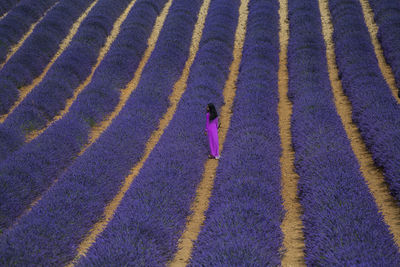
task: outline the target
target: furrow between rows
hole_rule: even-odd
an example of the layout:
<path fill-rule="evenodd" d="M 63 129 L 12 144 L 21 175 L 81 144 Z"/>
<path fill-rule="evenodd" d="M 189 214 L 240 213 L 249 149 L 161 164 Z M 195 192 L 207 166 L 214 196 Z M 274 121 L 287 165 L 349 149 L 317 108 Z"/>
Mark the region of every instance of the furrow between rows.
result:
<path fill-rule="evenodd" d="M 190 40 L 199 6 L 190 1 L 192 5 L 187 5 L 187 0 L 175 0 L 167 12 L 163 12 L 166 18 L 154 51 L 144 69 L 138 87 L 132 94 L 129 100 L 110 126 L 93 145 L 80 156 L 63 174 L 57 183 L 32 210 L 27 216 L 23 217 L 13 229 L 4 233 L 0 238 L 1 263 L 5 264 L 17 260 L 23 263 L 50 265 L 68 264 L 76 255 L 76 248 L 95 222 L 100 221 L 105 205 L 112 200 L 132 166 L 139 161 L 145 147 L 146 142 L 156 128 L 161 117 L 168 108 L 168 97 L 185 64 L 189 54 Z M 157 80 L 152 79 L 155 73 L 159 74 Z M 52 238 L 56 234 L 58 238 Z"/>
<path fill-rule="evenodd" d="M 360 166 L 360 170 L 365 180 L 382 215 L 385 222 L 389 227 L 391 233 L 392 233 L 398 249 L 400 249 L 400 208 L 391 194 L 384 180 L 383 174 L 376 166 L 372 158 L 371 154 L 368 150 L 358 129 L 352 119 L 352 105 L 348 98 L 344 93 L 341 80 L 339 78 L 339 72 L 336 61 L 335 50 L 335 45 L 332 38 L 333 32 L 333 26 L 331 20 L 331 16 L 327 0 L 319 0 L 320 11 L 322 19 L 323 33 L 326 45 L 326 53 L 328 64 L 328 70 L 333 92 L 336 109 L 340 117 L 354 153 Z"/>
<path fill-rule="evenodd" d="M 53 124 L 41 135 L 8 157 L 0 166 L 0 182 L 3 186 L 0 190 L 0 210 L 3 215 L 0 219 L 0 227 L 7 227 L 25 210 L 27 206 L 32 206 L 56 183 L 57 179 L 68 166 L 77 158 L 80 151 L 86 148 L 90 132 L 94 124 L 101 121 L 112 112 L 117 104 L 121 89 L 131 80 L 147 47 L 146 41 L 156 43 L 157 39 L 148 40 L 151 33 L 158 32 L 159 28 L 153 26 L 159 13 L 160 5 L 164 4 L 165 0 L 151 4 L 146 0 L 138 0 L 139 2 L 132 9 L 122 26 L 122 30 L 96 72 L 90 84 L 86 87 L 73 104 L 69 113 Z"/>
<path fill-rule="evenodd" d="M 67 48 L 73 37 L 77 32 L 79 27 L 90 11 L 99 0 L 95 0 L 90 4 L 82 1 L 80 4 L 73 5 L 73 3 L 63 2 L 55 7 L 42 21 L 36 28 L 36 30 L 8 63 L 4 66 L 0 72 L 1 83 L 0 86 L 0 114 L 0 123 L 3 123 L 12 112 L 17 107 L 33 88 L 41 82 L 55 61 L 62 53 Z M 67 13 L 68 10 L 73 13 L 72 9 L 79 9 L 74 11 L 80 14 L 73 14 L 72 18 L 79 15 L 77 19 L 73 24 L 61 20 L 69 18 L 59 18 L 61 24 L 72 25 L 68 30 L 63 28 L 58 25 L 52 25 L 54 17 L 61 12 L 65 12 L 66 16 L 71 15 Z M 55 34 L 51 31 L 58 31 L 62 34 L 66 34 L 61 42 L 59 35 L 51 36 L 54 40 L 47 38 L 46 34 Z M 32 50 L 32 46 L 40 46 L 38 51 Z M 80 8 L 85 8 L 84 13 L 77 12 Z M 45 63 L 48 57 L 49 63 Z M 56 41 L 60 41 L 59 46 Z M 57 51 L 54 46 L 58 47 Z"/>
<path fill-rule="evenodd" d="M 280 47 L 278 79 L 279 101 L 278 105 L 279 123 L 282 152 L 280 163 L 281 167 L 282 191 L 283 205 L 286 211 L 285 215 L 282 222 L 281 227 L 284 236 L 283 245 L 286 251 L 282 259 L 282 265 L 286 266 L 305 265 L 304 260 L 304 240 L 303 225 L 301 218 L 303 211 L 298 198 L 298 185 L 299 175 L 295 172 L 294 161 L 294 154 L 292 140 L 291 125 L 291 121 L 293 105 L 288 97 L 288 64 L 287 56 L 289 37 L 288 4 L 287 0 L 282 0 L 280 3 L 280 31 L 279 35 L 280 43 Z"/>
<path fill-rule="evenodd" d="M 186 62 L 180 78 L 175 84 L 172 92 L 169 98 L 169 106 L 159 123 L 157 130 L 153 132 L 146 144 L 144 153 L 140 161 L 130 170 L 130 174 L 126 177 L 120 190 L 110 203 L 106 206 L 101 220 L 94 225 L 90 231 L 90 234 L 82 241 L 77 250 L 78 251 L 77 256 L 71 265 L 72 266 L 76 264 L 82 256 L 86 255 L 91 246 L 95 243 L 96 238 L 102 233 L 107 226 L 109 222 L 114 216 L 124 196 L 146 161 L 156 145 L 157 145 L 166 128 L 167 128 L 175 113 L 179 102 L 187 86 L 187 81 L 189 76 L 189 72 L 192 65 L 198 49 L 207 12 L 209 6 L 210 0 L 205 0 L 200 8 L 199 16 L 194 29 L 192 39 L 188 60 Z"/>
<path fill-rule="evenodd" d="M 392 70 L 390 66 L 386 62 L 384 57 L 382 48 L 377 36 L 379 30 L 378 26 L 375 22 L 373 16 L 373 12 L 369 3 L 368 0 L 359 0 L 362 8 L 364 19 L 370 35 L 372 45 L 374 46 L 374 50 L 378 61 L 379 67 L 386 81 L 392 92 L 393 97 L 395 98 L 398 104 L 400 104 L 400 99 L 399 88 L 396 87 L 396 83 L 394 75 Z"/>
<path fill-rule="evenodd" d="M 10 47 L 3 47 L 6 45 L 3 45 L 1 49 L 8 50 L 8 54 L 4 54 L 5 58 L 6 59 L 2 58 L 1 59 L 0 61 L 4 61 L 0 64 L 0 71 L 3 67 L 9 60 L 18 50 L 24 43 L 26 40 L 32 33 L 36 27 L 42 20 L 47 14 L 50 11 L 59 3 L 58 1 L 54 1 L 53 5 L 48 8 L 44 13 L 36 22 L 32 23 L 28 30 L 27 31 L 20 39 L 16 44 Z M 19 16 L 14 18 L 19 20 L 24 19 L 26 18 L 19 17 L 23 14 L 15 14 Z M 6 23 L 5 21 L 1 21 L 1 24 Z M 0 53 L 5 53 L 5 51 L 1 51 Z M 18 6 L 15 10 L 16 11 L 18 10 Z M 5 38 L 5 35 L 1 36 L 3 37 L 4 36 Z"/>
<path fill-rule="evenodd" d="M 118 36 L 122 24 L 125 20 L 136 1 L 132 1 L 124 11 L 119 17 L 114 24 L 110 34 L 107 38 L 106 42 L 100 51 L 95 65 L 92 68 L 91 72 L 84 82 L 81 83 L 74 91 L 72 97 L 67 100 L 64 109 L 56 116 L 50 121 L 48 123 L 45 127 L 39 130 L 33 131 L 28 134 L 25 139 L 25 142 L 29 142 L 31 141 L 45 131 L 50 125 L 54 123 L 63 117 L 69 110 L 73 103 L 77 98 L 78 96 L 91 81 L 96 70 L 108 52 L 112 44 Z"/>

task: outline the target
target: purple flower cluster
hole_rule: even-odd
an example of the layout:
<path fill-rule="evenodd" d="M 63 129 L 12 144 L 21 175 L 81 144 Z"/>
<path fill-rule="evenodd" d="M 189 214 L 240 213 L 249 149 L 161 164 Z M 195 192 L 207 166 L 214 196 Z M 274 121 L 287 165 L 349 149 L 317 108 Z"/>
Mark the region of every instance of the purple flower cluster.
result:
<path fill-rule="evenodd" d="M 43 193 L 60 173 L 71 164 L 87 141 L 91 127 L 102 120 L 113 111 L 119 100 L 120 89 L 124 87 L 132 78 L 135 71 L 146 48 L 147 41 L 157 16 L 166 0 L 156 2 L 148 0 L 139 0 L 134 6 L 121 26 L 120 33 L 112 45 L 109 51 L 97 69 L 90 84 L 84 89 L 72 106 L 69 113 L 51 126 L 42 134 L 30 143 L 25 145 L 6 160 L 0 164 L 0 203 L 0 228 L 6 228 L 19 216 L 34 199 Z"/>
<path fill-rule="evenodd" d="M 0 62 L 3 62 L 6 58 L 6 57 L 12 46 L 16 44 L 21 38 L 29 29 L 32 24 L 39 20 L 50 7 L 55 4 L 59 0 L 45 0 L 41 1 L 33 0 L 23 0 L 13 9 L 8 13 L 6 17 L 0 20 Z"/>
<path fill-rule="evenodd" d="M 100 0 L 94 7 L 82 23 L 78 31 L 67 48 L 57 60 L 39 85 L 24 99 L 8 117 L 1 127 L 16 132 L 16 136 L 24 136 L 34 130 L 40 129 L 46 125 L 60 110 L 64 108 L 66 100 L 72 96 L 75 90 L 86 78 L 90 73 L 92 68 L 96 61 L 99 51 L 104 44 L 108 35 L 112 29 L 114 22 L 123 11 L 131 0 Z M 9 146 L 6 144 L 0 148 L 0 160 L 4 159 L 12 150 L 16 148 L 13 141 Z M 21 141 L 20 146 L 24 145 Z"/>
<path fill-rule="evenodd" d="M 111 125 L 92 146 L 91 146 L 66 170 L 57 183 L 28 214 L 21 219 L 16 226 L 0 236 L 0 265 L 9 265 L 16 262 L 22 265 L 41 265 L 45 266 L 60 265 L 67 263 L 75 256 L 77 245 L 88 232 L 95 222 L 99 220 L 106 204 L 114 197 L 124 179 L 129 173 L 130 169 L 142 156 L 146 142 L 158 125 L 159 119 L 167 109 L 169 103 L 168 98 L 174 84 L 179 77 L 188 56 L 192 32 L 199 8 L 199 1 L 187 0 L 176 0 L 171 7 L 165 22 L 158 41 L 148 63 L 144 69 L 138 86 Z"/>
<path fill-rule="evenodd" d="M 233 59 L 232 55 L 235 31 L 238 17 L 239 0 L 213 0 L 210 5 L 203 32 L 198 52 L 191 68 L 186 90 L 183 95 L 172 120 L 123 199 L 121 204 L 112 220 L 85 257 L 80 260 L 79 266 L 105 266 L 115 264 L 121 266 L 127 265 L 138 266 L 164 266 L 173 256 L 177 249 L 177 242 L 185 226 L 186 219 L 190 212 L 191 203 L 195 196 L 196 188 L 202 177 L 208 148 L 203 133 L 205 125 L 206 109 L 207 103 L 213 102 L 219 107 L 223 102 L 222 90 L 229 73 L 229 66 Z"/>
<path fill-rule="evenodd" d="M 0 4 L 0 16 L 2 16 L 11 10 L 19 1 L 20 0 L 2 0 Z"/>
<path fill-rule="evenodd" d="M 357 125 L 366 144 L 370 150 L 375 162 L 379 167 L 383 167 L 385 178 L 393 195 L 400 202 L 400 109 L 380 71 L 367 28 L 365 24 L 361 7 L 358 0 L 331 0 L 329 4 L 334 28 L 334 37 L 336 57 L 345 94 L 349 97 L 353 108 L 353 120 Z"/>
<path fill-rule="evenodd" d="M 368 0 L 371 6 L 375 16 L 375 20 L 379 27 L 378 34 L 378 38 L 381 43 L 383 51 L 384 56 L 386 60 L 391 67 L 393 71 L 395 78 L 397 88 L 399 89 L 398 94 L 400 98 L 400 29 L 400 2 L 391 0 Z"/>
<path fill-rule="evenodd" d="M 280 262 L 280 249 L 282 245 L 283 236 L 280 227 L 284 212 L 280 193 L 281 187 L 280 157 L 281 153 L 277 108 L 279 99 L 278 94 L 277 73 L 279 64 L 279 17 L 278 13 L 279 5 L 276 1 L 260 0 L 249 2 L 249 12 L 246 37 L 237 85 L 237 92 L 234 103 L 230 128 L 227 135 L 222 155 L 216 175 L 215 183 L 205 221 L 195 245 L 191 261 L 191 266 L 208 266 L 215 265 L 238 266 L 278 266 Z"/>
<path fill-rule="evenodd" d="M 61 42 L 67 35 L 74 22 L 90 4 L 93 1 L 83 0 L 65 0 L 56 5 L 36 27 L 30 37 L 26 40 L 22 46 L 7 63 L 0 72 L 0 114 L 4 114 L 8 112 L 13 103 L 17 100 L 20 88 L 32 82 L 34 78 L 39 76 L 43 70 L 57 51 Z"/>
<path fill-rule="evenodd" d="M 360 172 L 358 163 L 351 148 L 350 144 L 335 107 L 328 74 L 324 42 L 321 32 L 321 24 L 318 1 L 289 0 L 290 35 L 288 51 L 289 95 L 293 103 L 292 127 L 293 145 L 295 152 L 295 167 L 300 177 L 299 184 L 299 197 L 304 210 L 303 219 L 306 250 L 306 264 L 312 266 L 398 266 L 400 262 L 400 256 L 392 235 L 389 231 Z"/>

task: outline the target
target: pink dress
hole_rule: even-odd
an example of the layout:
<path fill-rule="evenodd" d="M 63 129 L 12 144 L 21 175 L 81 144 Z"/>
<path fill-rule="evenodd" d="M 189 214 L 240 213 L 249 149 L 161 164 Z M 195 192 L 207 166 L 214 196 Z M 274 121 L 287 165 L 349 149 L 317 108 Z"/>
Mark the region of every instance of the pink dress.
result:
<path fill-rule="evenodd" d="M 205 131 L 207 132 L 209 143 L 210 150 L 210 154 L 216 158 L 219 158 L 219 150 L 218 131 L 218 117 L 213 120 L 210 123 L 209 119 L 210 115 L 211 114 L 207 113 L 206 123 L 206 127 Z"/>

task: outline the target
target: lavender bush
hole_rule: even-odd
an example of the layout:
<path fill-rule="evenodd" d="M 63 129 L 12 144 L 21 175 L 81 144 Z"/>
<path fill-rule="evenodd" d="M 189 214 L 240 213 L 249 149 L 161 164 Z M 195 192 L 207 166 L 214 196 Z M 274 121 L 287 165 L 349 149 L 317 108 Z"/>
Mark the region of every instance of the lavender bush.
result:
<path fill-rule="evenodd" d="M 350 143 L 335 108 L 327 68 L 324 41 L 321 32 L 321 24 L 318 1 L 310 1 L 294 0 L 289 2 L 290 35 L 288 51 L 289 95 L 293 103 L 292 131 L 296 170 L 300 176 L 299 185 L 299 197 L 304 210 L 303 219 L 306 251 L 306 264 L 312 266 L 396 266 L 400 264 L 400 255 L 391 235 L 360 172 L 358 163 L 351 148 Z"/>
<path fill-rule="evenodd" d="M 399 88 L 398 95 L 400 98 L 400 46 L 399 48 L 400 40 L 400 2 L 391 0 L 368 0 L 371 6 L 375 16 L 375 20 L 379 27 L 378 32 L 378 38 L 382 46 L 384 56 L 386 60 L 391 67 L 393 71 L 395 78 L 397 88 Z"/>
<path fill-rule="evenodd" d="M 85 19 L 68 47 L 56 61 L 42 81 L 18 106 L 8 117 L 5 121 L 2 126 L 7 129 L 12 129 L 17 132 L 16 136 L 24 136 L 35 130 L 40 129 L 46 125 L 59 111 L 65 107 L 65 103 L 67 99 L 73 96 L 74 91 L 87 77 L 90 73 L 93 66 L 96 63 L 99 51 L 104 44 L 113 27 L 114 22 L 130 2 L 130 0 L 100 0 Z M 0 161 L 8 156 L 15 146 L 13 141 L 9 146 L 5 145 L 0 148 Z M 22 142 L 18 145 L 22 146 Z"/>
<path fill-rule="evenodd" d="M 93 0 L 89 1 L 85 0 L 64 0 L 51 10 L 41 22 L 37 26 L 29 38 L 25 41 L 23 45 L 14 55 L 3 68 L 0 72 L 0 114 L 4 114 L 8 112 L 14 102 L 18 99 L 19 89 L 20 88 L 31 83 L 34 78 L 38 77 L 43 70 L 57 51 L 61 42 L 67 35 L 74 22 L 90 4 Z"/>
<path fill-rule="evenodd" d="M 277 75 L 279 59 L 279 19 L 278 12 L 279 4 L 275 1 L 259 0 L 250 2 L 246 38 L 237 86 L 237 94 L 235 98 L 230 128 L 227 135 L 222 156 L 216 173 L 215 184 L 204 224 L 194 248 L 191 262 L 191 266 L 208 266 L 215 265 L 238 266 L 278 266 L 280 262 L 280 250 L 283 238 L 280 226 L 283 215 L 280 180 L 280 156 L 281 152 L 277 108 L 278 102 Z"/>
<path fill-rule="evenodd" d="M 357 0 L 346 1 L 332 0 L 329 4 L 332 16 L 336 57 L 345 93 L 351 102 L 353 109 L 353 120 L 357 125 L 366 144 L 370 150 L 375 162 L 379 167 L 383 167 L 385 178 L 394 197 L 400 202 L 400 109 L 380 71 L 370 39 L 369 33 L 365 25 L 360 4 Z"/>
<path fill-rule="evenodd" d="M 21 214 L 32 201 L 46 190 L 55 178 L 59 176 L 62 171 L 71 164 L 87 141 L 91 127 L 102 120 L 113 111 L 119 100 L 120 89 L 125 87 L 133 75 L 146 48 L 146 42 L 151 32 L 155 20 L 166 0 L 155 1 L 145 0 L 139 0 L 134 6 L 121 26 L 120 33 L 112 45 L 109 51 L 95 72 L 91 82 L 81 93 L 71 107 L 70 111 L 60 120 L 56 122 L 37 138 L 13 154 L 0 165 L 0 171 L 4 176 L 0 175 L 0 215 L 0 228 L 7 228 Z"/>
<path fill-rule="evenodd" d="M 129 174 L 130 168 L 141 158 L 146 142 L 150 135 L 156 128 L 161 115 L 165 112 L 168 106 L 168 97 L 173 85 L 179 77 L 188 55 L 191 35 L 199 8 L 199 2 L 191 0 L 176 0 L 171 7 L 158 41 L 146 67 L 143 71 L 138 87 L 132 94 L 119 115 L 96 142 L 66 170 L 57 183 L 32 210 L 27 216 L 23 217 L 15 227 L 0 236 L 0 265 L 8 265 L 17 261 L 21 264 L 44 265 L 60 265 L 72 260 L 76 252 L 76 247 L 95 222 L 99 220 L 103 212 L 104 207 L 115 195 L 124 177 Z"/>
<path fill-rule="evenodd" d="M 2 16 L 11 10 L 20 0 L 2 0 L 0 4 L 0 16 Z"/>
<path fill-rule="evenodd" d="M 81 259 L 78 266 L 130 265 L 135 266 L 164 266 L 173 256 L 177 248 L 177 241 L 185 226 L 186 219 L 190 212 L 190 206 L 195 194 L 196 187 L 201 180 L 207 153 L 206 138 L 202 136 L 205 125 L 205 110 L 207 103 L 212 101 L 219 107 L 223 102 L 222 90 L 229 73 L 229 66 L 232 60 L 232 53 L 235 29 L 237 24 L 239 1 L 225 0 L 211 1 L 198 52 L 191 68 L 186 90 L 183 95 L 172 120 L 125 196 L 113 219 L 88 253 L 86 257 Z"/>
<path fill-rule="evenodd" d="M 0 62 L 4 61 L 12 46 L 16 44 L 23 36 L 29 29 L 31 25 L 37 21 L 43 16 L 45 12 L 49 10 L 51 6 L 58 2 L 58 0 L 45 0 L 41 1 L 33 0 L 23 0 L 13 9 L 8 13 L 6 17 L 0 20 Z"/>

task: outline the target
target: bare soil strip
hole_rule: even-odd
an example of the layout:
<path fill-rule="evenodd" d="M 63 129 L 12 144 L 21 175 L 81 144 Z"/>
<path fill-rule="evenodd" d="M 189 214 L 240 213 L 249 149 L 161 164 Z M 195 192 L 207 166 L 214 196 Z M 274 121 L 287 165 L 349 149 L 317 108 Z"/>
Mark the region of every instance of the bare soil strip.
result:
<path fill-rule="evenodd" d="M 95 0 L 85 11 L 78 19 L 73 25 L 70 30 L 68 35 L 64 39 L 60 45 L 59 49 L 45 68 L 41 75 L 33 80 L 32 84 L 19 88 L 19 98 L 13 105 L 8 113 L 0 117 L 0 123 L 3 123 L 7 118 L 14 110 L 25 98 L 43 79 L 49 70 L 58 58 L 64 51 L 69 45 L 72 39 L 77 32 L 82 22 L 87 16 L 91 10 L 99 0 Z"/>
<path fill-rule="evenodd" d="M 25 142 L 29 142 L 31 141 L 45 131 L 50 125 L 54 123 L 63 117 L 69 110 L 73 103 L 86 86 L 90 83 L 97 68 L 108 52 L 112 44 L 118 35 L 122 24 L 124 22 L 130 11 L 136 2 L 136 0 L 133 0 L 128 6 L 125 10 L 116 21 L 113 26 L 113 28 L 110 34 L 107 38 L 105 45 L 101 48 L 96 64 L 92 68 L 91 72 L 84 82 L 79 85 L 74 92 L 73 96 L 69 99 L 66 102 L 65 108 L 50 122 L 46 126 L 40 130 L 34 131 L 27 135 Z"/>
<path fill-rule="evenodd" d="M 0 15 L 0 20 L 7 16 L 9 12 L 9 11 L 5 13 L 1 16 Z"/>
<path fill-rule="evenodd" d="M 157 129 L 153 132 L 146 145 L 144 153 L 140 161 L 131 169 L 130 174 L 126 177 L 120 190 L 111 202 L 106 207 L 101 220 L 95 224 L 78 248 L 78 255 L 69 266 L 75 265 L 81 256 L 85 255 L 96 239 L 103 231 L 107 226 L 109 222 L 113 217 L 125 194 L 138 174 L 154 148 L 157 144 L 175 114 L 178 104 L 186 88 L 190 70 L 198 50 L 204 26 L 204 22 L 208 11 L 210 0 L 205 0 L 200 9 L 197 22 L 196 22 L 192 37 L 189 55 L 180 78 L 175 84 L 172 92 L 169 98 L 170 105 L 160 121 Z M 160 31 L 172 2 L 172 0 L 170 0 L 167 4 L 159 18 L 161 20 L 156 22 L 158 32 Z M 157 38 L 148 41 L 155 44 Z"/>
<path fill-rule="evenodd" d="M 280 7 L 279 11 L 280 19 L 280 25 L 281 29 L 279 34 L 280 42 L 280 58 L 278 74 L 279 100 L 278 106 L 279 122 L 282 150 L 282 154 L 280 159 L 282 180 L 282 190 L 283 204 L 286 211 L 285 216 L 282 222 L 281 227 L 284 236 L 283 243 L 285 253 L 282 258 L 282 266 L 305 266 L 304 255 L 304 240 L 303 225 L 301 220 L 302 210 L 297 194 L 299 175 L 295 172 L 294 161 L 294 154 L 292 146 L 291 127 L 292 104 L 287 96 L 288 90 L 287 50 L 289 37 L 288 6 L 287 0 L 280 0 Z"/>
<path fill-rule="evenodd" d="M 148 40 L 148 46 L 143 56 L 135 73 L 133 78 L 121 92 L 120 99 L 118 104 L 112 113 L 105 119 L 101 122 L 94 126 L 91 131 L 89 141 L 83 148 L 79 154 L 80 155 L 84 153 L 88 147 L 90 147 L 101 135 L 111 124 L 113 119 L 118 115 L 126 103 L 132 93 L 137 87 L 141 77 L 143 70 L 149 59 L 154 49 L 161 30 L 165 20 L 167 14 L 172 3 L 172 0 L 169 0 L 165 6 L 162 12 L 156 20 L 155 25 L 151 34 Z"/>
<path fill-rule="evenodd" d="M 210 159 L 205 162 L 203 177 L 196 191 L 196 196 L 191 208 L 192 214 L 187 220 L 184 232 L 178 242 L 178 250 L 175 255 L 173 260 L 168 264 L 171 266 L 186 266 L 190 259 L 194 243 L 197 239 L 201 227 L 205 220 L 205 213 L 209 205 L 209 201 L 213 187 L 218 164 L 218 160 Z M 242 56 L 242 52 L 245 38 L 248 14 L 248 6 L 249 0 L 242 0 L 239 10 L 239 18 L 235 36 L 235 41 L 233 55 L 233 60 L 231 64 L 229 76 L 225 84 L 223 91 L 224 100 L 225 104 L 221 108 L 220 117 L 221 125 L 219 137 L 220 149 L 222 153 L 224 143 L 230 124 L 232 113 L 232 108 L 233 102 L 236 92 L 236 82 L 238 77 L 240 64 Z"/>
<path fill-rule="evenodd" d="M 400 208 L 394 199 L 391 195 L 386 183 L 385 184 L 383 173 L 374 164 L 372 157 L 365 144 L 357 127 L 352 120 L 352 105 L 343 91 L 341 82 L 339 79 L 333 40 L 332 38 L 333 28 L 328 4 L 328 0 L 319 0 L 319 5 L 322 22 L 323 33 L 327 49 L 326 51 L 329 75 L 334 96 L 334 100 L 338 114 L 340 116 L 351 145 L 353 151 L 356 156 L 360 166 L 360 170 L 372 194 L 379 209 L 383 216 L 385 222 L 389 227 L 390 232 L 394 235 L 394 240 L 400 249 Z"/>
<path fill-rule="evenodd" d="M 133 0 L 127 7 L 120 17 L 115 22 L 111 33 L 108 37 L 105 46 L 101 49 L 96 65 L 92 69 L 90 76 L 79 86 L 75 92 L 73 98 L 69 99 L 64 110 L 56 117 L 54 119 L 51 123 L 53 123 L 58 120 L 62 118 L 68 111 L 73 102 L 76 99 L 78 94 L 89 84 L 92 78 L 94 72 L 107 53 L 111 45 L 118 35 L 120 30 L 120 27 L 123 22 L 136 2 L 138 0 Z M 9 229 L 13 228 L 21 218 L 31 211 L 31 210 L 41 199 L 47 192 L 47 191 L 34 200 L 30 205 Z M 26 142 L 29 142 L 35 138 L 48 128 L 50 124 L 40 131 L 36 131 L 27 136 Z M 55 179 L 51 185 L 48 190 L 55 184 L 57 183 L 58 179 Z"/>
<path fill-rule="evenodd" d="M 364 16 L 364 19 L 370 35 L 371 41 L 374 47 L 375 53 L 378 61 L 379 67 L 388 85 L 392 92 L 393 97 L 395 98 L 398 104 L 400 104 L 400 99 L 397 94 L 398 90 L 396 86 L 395 80 L 393 72 L 391 68 L 387 63 L 384 57 L 382 48 L 380 43 L 377 37 L 378 30 L 378 26 L 375 22 L 373 12 L 368 0 L 360 0 L 360 4 L 361 4 Z"/>
<path fill-rule="evenodd" d="M 5 60 L 4 62 L 0 64 L 0 71 L 3 67 L 9 60 L 18 50 L 23 44 L 25 41 L 31 34 L 35 28 L 42 20 L 52 8 L 58 4 L 60 2 L 57 2 L 47 10 L 40 19 L 31 25 L 29 29 L 25 34 L 18 42 L 17 44 L 12 47 L 7 55 Z"/>

